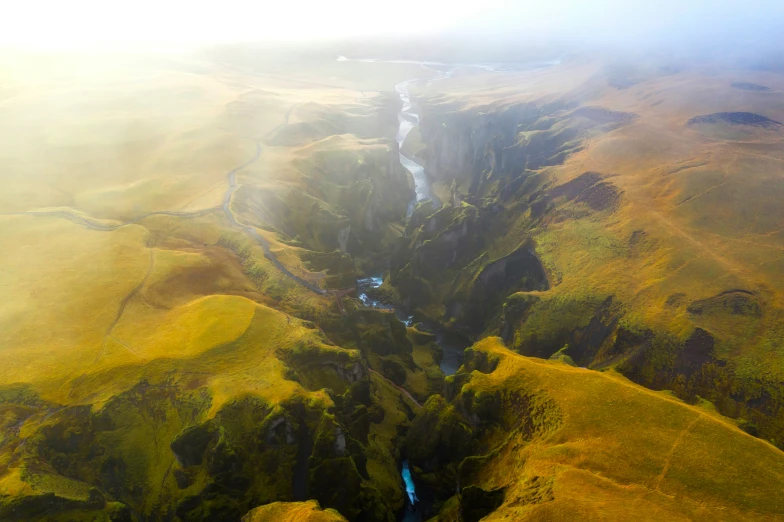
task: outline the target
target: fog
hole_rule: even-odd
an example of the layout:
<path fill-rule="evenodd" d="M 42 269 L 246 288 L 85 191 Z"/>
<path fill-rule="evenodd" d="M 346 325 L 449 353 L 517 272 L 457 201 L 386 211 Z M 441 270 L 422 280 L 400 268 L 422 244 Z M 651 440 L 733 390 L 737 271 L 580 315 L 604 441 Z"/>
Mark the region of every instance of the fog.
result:
<path fill-rule="evenodd" d="M 395 2 L 340 0 L 325 2 L 321 0 L 273 1 L 224 0 L 220 2 L 183 0 L 141 0 L 133 2 L 103 2 L 99 0 L 77 0 L 70 2 L 38 0 L 27 2 L 15 2 L 5 7 L 0 28 L 0 45 L 51 48 L 113 48 L 129 46 L 169 46 L 257 41 L 303 41 L 371 37 L 388 40 L 400 37 L 471 37 L 478 41 L 514 41 L 520 43 L 553 43 L 588 46 L 610 46 L 618 48 L 678 45 L 752 44 L 771 46 L 782 42 L 778 29 L 784 21 L 784 3 L 774 0 L 740 2 L 729 0 L 663 0 L 652 2 L 613 0 L 580 1 L 576 0 L 490 0 L 467 2 L 444 0 L 399 0 Z"/>

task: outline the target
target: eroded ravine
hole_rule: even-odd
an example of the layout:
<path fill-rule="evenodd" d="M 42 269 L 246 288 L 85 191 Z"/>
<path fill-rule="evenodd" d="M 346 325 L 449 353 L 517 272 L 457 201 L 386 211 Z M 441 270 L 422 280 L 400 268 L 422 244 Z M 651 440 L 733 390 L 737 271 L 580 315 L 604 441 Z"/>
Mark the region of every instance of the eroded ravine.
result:
<path fill-rule="evenodd" d="M 413 180 L 415 195 L 408 208 L 407 219 L 411 216 L 417 204 L 430 200 L 437 209 L 442 203 L 433 196 L 430 180 L 423 165 L 415 159 L 404 154 L 404 143 L 410 132 L 420 124 L 420 115 L 411 99 L 409 86 L 418 82 L 430 82 L 450 78 L 457 67 L 470 67 L 486 70 L 508 70 L 507 66 L 499 64 L 468 64 L 448 65 L 442 63 L 403 61 L 420 65 L 427 70 L 438 73 L 435 76 L 405 80 L 395 85 L 395 91 L 402 102 L 398 117 L 399 126 L 395 137 L 401 165 L 411 174 Z M 454 375 L 462 364 L 463 353 L 469 342 L 448 342 L 448 334 L 437 325 L 427 324 L 418 324 L 419 328 L 431 331 L 435 334 L 435 340 L 442 350 L 442 357 L 439 364 L 442 373 L 447 376 Z M 401 463 L 401 476 L 405 485 L 407 496 L 406 509 L 400 520 L 407 522 L 413 522 L 422 520 L 428 508 L 419 501 L 419 496 L 429 496 L 429 492 L 423 490 L 418 497 L 413 476 L 406 460 Z M 358 296 L 365 306 L 390 310 L 407 326 L 411 326 L 413 318 L 391 304 L 373 298 L 372 290 L 382 285 L 382 276 L 374 275 L 357 280 Z M 557 62 L 551 62 L 541 65 L 548 66 Z M 377 60 L 357 60 L 373 62 Z M 348 60 L 341 56 L 340 61 Z"/>
<path fill-rule="evenodd" d="M 413 158 L 406 156 L 403 152 L 403 144 L 411 131 L 419 126 L 420 116 L 414 109 L 409 90 L 409 85 L 416 82 L 426 81 L 428 82 L 447 78 L 451 76 L 452 68 L 445 72 L 438 71 L 438 75 L 430 78 L 406 80 L 395 85 L 395 90 L 402 102 L 402 106 L 398 116 L 399 126 L 396 135 L 400 161 L 402 165 L 412 176 L 414 183 L 415 196 L 408 208 L 407 217 L 409 217 L 417 203 L 433 199 L 430 187 L 430 182 L 423 166 Z M 433 70 L 422 61 L 423 67 Z"/>
<path fill-rule="evenodd" d="M 398 115 L 399 126 L 396 135 L 400 163 L 413 177 L 415 195 L 408 207 L 406 219 L 410 217 L 414 208 L 418 203 L 432 199 L 430 184 L 423 165 L 405 155 L 402 151 L 403 144 L 409 133 L 419 125 L 420 115 L 414 111 L 408 87 L 411 83 L 419 81 L 430 81 L 449 77 L 452 69 L 447 72 L 442 72 L 439 76 L 432 78 L 406 80 L 395 85 L 395 90 L 402 102 L 401 109 Z M 358 296 L 364 305 L 375 308 L 390 310 L 407 326 L 412 326 L 413 317 L 403 313 L 400 309 L 389 303 L 370 298 L 367 292 L 382 285 L 383 279 L 380 275 L 357 279 Z M 401 463 L 401 476 L 404 482 L 407 496 L 406 508 L 399 520 L 405 522 L 416 522 L 422 520 L 423 516 L 416 490 L 416 486 L 406 460 Z M 454 375 L 459 367 L 465 346 L 455 346 L 443 342 L 443 335 L 439 332 L 435 338 L 442 351 L 442 358 L 439 365 L 442 372 L 446 375 Z M 397 388 L 418 406 L 420 405 L 407 391 L 393 384 Z M 427 64 L 419 62 L 424 68 Z M 374 371 L 377 375 L 384 376 Z"/>

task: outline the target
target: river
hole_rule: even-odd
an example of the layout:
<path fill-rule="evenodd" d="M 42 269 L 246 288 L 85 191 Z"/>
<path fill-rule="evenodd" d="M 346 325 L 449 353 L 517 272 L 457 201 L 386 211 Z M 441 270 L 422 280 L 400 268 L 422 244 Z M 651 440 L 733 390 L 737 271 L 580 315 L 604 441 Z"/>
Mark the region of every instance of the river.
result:
<path fill-rule="evenodd" d="M 413 112 L 413 109 L 408 88 L 409 84 L 419 80 L 406 80 L 395 85 L 395 90 L 403 103 L 401 110 L 398 114 L 399 127 L 396 136 L 396 141 L 398 145 L 400 161 L 403 167 L 411 173 L 414 181 L 415 189 L 415 197 L 409 206 L 408 215 L 409 217 L 416 203 L 427 200 L 431 198 L 430 185 L 423 166 L 413 159 L 404 155 L 402 151 L 402 145 L 408 135 L 413 128 L 417 127 L 419 123 L 419 114 Z"/>
<path fill-rule="evenodd" d="M 416 82 L 429 82 L 449 78 L 458 67 L 471 67 L 489 71 L 518 70 L 522 67 L 518 64 L 448 64 L 436 62 L 400 60 L 350 59 L 340 56 L 337 61 L 346 61 L 417 64 L 428 70 L 440 73 L 433 77 L 409 79 L 395 85 L 395 90 L 403 104 L 398 115 L 399 126 L 396 135 L 401 165 L 413 176 L 415 196 L 408 206 L 407 217 L 410 217 L 416 204 L 430 199 L 437 207 L 440 202 L 432 197 L 430 182 L 423 166 L 414 159 L 403 154 L 402 147 L 407 136 L 420 122 L 420 115 L 416 112 L 410 97 L 409 85 Z M 439 364 L 442 373 L 447 376 L 455 374 L 462 363 L 463 352 L 470 343 L 457 336 L 451 336 L 436 325 L 419 323 L 418 327 L 435 334 L 436 341 L 442 350 L 442 358 Z M 421 488 L 419 496 L 407 460 L 401 463 L 401 475 L 407 492 L 406 508 L 399 521 L 404 522 L 420 522 L 428 511 L 432 500 L 430 492 Z M 392 305 L 372 298 L 367 292 L 382 285 L 383 281 L 379 274 L 357 280 L 358 296 L 365 306 L 393 311 L 398 319 L 407 326 L 412 326 L 413 318 Z M 526 69 L 547 67 L 560 63 L 560 58 L 553 61 L 523 65 Z"/>
<path fill-rule="evenodd" d="M 417 323 L 420 329 L 434 334 L 436 342 L 442 350 L 442 357 L 439 365 L 443 374 L 447 376 L 455 374 L 462 363 L 462 356 L 465 349 L 471 343 L 455 335 L 449 335 L 433 323 Z M 380 287 L 382 283 L 382 276 L 373 276 L 356 280 L 359 298 L 365 306 L 393 312 L 397 318 L 407 326 L 413 326 L 413 316 L 405 313 L 391 304 L 376 300 L 368 296 L 367 291 Z"/>
<path fill-rule="evenodd" d="M 414 111 L 408 87 L 411 83 L 423 80 L 414 79 L 401 82 L 394 87 L 403 104 L 398 115 L 399 126 L 396 137 L 401 165 L 411 173 L 414 182 L 415 196 L 408 207 L 406 218 L 410 217 L 417 203 L 431 199 L 430 183 L 425 172 L 424 166 L 402 153 L 402 145 L 409 133 L 419 124 L 420 116 Z M 425 501 L 421 502 L 417 495 L 415 483 L 408 465 L 408 460 L 403 460 L 401 467 L 401 476 L 404 482 L 407 496 L 406 508 L 400 519 L 403 522 L 420 522 L 430 502 L 429 495 L 425 492 Z M 442 358 L 439 365 L 443 375 L 454 375 L 461 364 L 463 351 L 469 343 L 448 343 L 444 334 L 438 328 L 428 329 L 421 324 L 421 328 L 433 331 L 436 335 L 436 341 L 442 349 Z M 407 326 L 412 326 L 413 317 L 404 313 L 392 305 L 369 297 L 367 291 L 381 286 L 383 280 L 381 276 L 375 275 L 357 280 L 359 298 L 365 306 L 393 311 L 398 319 Z M 445 78 L 451 75 L 451 71 L 429 80 Z M 424 66 L 441 64 L 431 64 L 419 63 Z"/>
<path fill-rule="evenodd" d="M 407 460 L 402 460 L 400 473 L 404 483 L 407 496 L 405 504 L 405 509 L 399 518 L 400 522 L 421 522 L 432 503 L 432 495 L 427 491 L 423 491 L 418 497 L 415 484 Z M 393 312 L 397 318 L 407 326 L 411 326 L 413 322 L 413 316 L 407 315 L 392 305 L 368 296 L 368 291 L 379 287 L 383 284 L 383 276 L 378 275 L 369 277 L 357 279 L 358 297 L 365 306 Z M 444 342 L 445 336 L 437 328 L 435 332 L 437 342 L 441 348 L 443 355 L 439 365 L 443 375 L 454 375 L 461 364 L 463 351 L 468 344 L 449 344 Z M 417 326 L 424 329 L 423 325 Z"/>

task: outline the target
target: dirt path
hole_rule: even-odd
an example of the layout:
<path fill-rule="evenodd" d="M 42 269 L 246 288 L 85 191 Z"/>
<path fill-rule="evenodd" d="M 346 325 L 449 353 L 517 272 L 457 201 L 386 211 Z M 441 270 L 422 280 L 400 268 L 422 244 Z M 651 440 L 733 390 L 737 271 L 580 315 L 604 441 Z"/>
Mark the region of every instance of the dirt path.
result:
<path fill-rule="evenodd" d="M 145 285 L 151 274 L 154 263 L 154 251 L 152 247 L 149 248 L 149 264 L 143 279 L 125 296 L 121 302 L 118 310 L 114 319 L 105 332 L 100 349 L 96 356 L 81 376 L 75 379 L 72 384 L 68 396 L 70 398 L 78 384 L 87 376 L 92 368 L 102 357 L 104 353 L 107 341 L 113 339 L 138 357 L 139 355 L 136 351 L 131 349 L 124 343 L 116 339 L 112 336 L 112 332 L 120 320 L 129 302 Z"/>
<path fill-rule="evenodd" d="M 409 399 L 419 408 L 422 408 L 422 406 L 408 391 L 401 387 L 397 385 L 393 382 L 377 371 L 371 368 L 368 368 L 370 372 L 371 372 L 377 375 L 389 384 L 405 395 Z"/>
<path fill-rule="evenodd" d="M 651 215 L 657 219 L 661 223 L 666 226 L 668 230 L 690 243 L 723 266 L 727 271 L 746 281 L 746 279 L 742 274 L 743 268 L 715 252 L 711 248 L 689 234 L 680 226 L 653 209 L 649 209 Z"/>
<path fill-rule="evenodd" d="M 680 443 L 684 437 L 691 429 L 702 417 L 698 414 L 692 421 L 678 436 L 675 440 L 664 462 L 662 470 L 656 479 L 654 489 L 658 491 L 663 480 L 666 476 L 669 470 L 672 458 L 674 455 Z"/>

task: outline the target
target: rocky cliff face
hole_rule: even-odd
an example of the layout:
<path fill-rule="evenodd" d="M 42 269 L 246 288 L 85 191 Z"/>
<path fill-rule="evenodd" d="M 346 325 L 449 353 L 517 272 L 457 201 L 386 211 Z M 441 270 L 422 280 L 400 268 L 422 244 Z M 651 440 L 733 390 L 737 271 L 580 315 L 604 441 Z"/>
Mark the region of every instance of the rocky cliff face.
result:
<path fill-rule="evenodd" d="M 582 141 L 592 133 L 605 133 L 634 121 L 634 115 L 595 107 L 580 107 L 576 101 L 561 101 L 544 104 L 536 103 L 519 104 L 499 108 L 486 113 L 473 110 L 462 111 L 430 106 L 424 101 L 421 127 L 422 137 L 428 148 L 422 154 L 426 159 L 426 170 L 436 180 L 449 183 L 454 178 L 465 181 L 470 193 L 475 196 L 486 193 L 492 181 L 505 178 L 509 181 L 517 179 L 526 171 L 534 171 L 543 167 L 561 164 L 569 154 L 580 150 Z"/>
<path fill-rule="evenodd" d="M 565 518 L 585 519 L 646 517 L 650 513 L 666 513 L 665 518 L 719 516 L 732 511 L 732 518 L 756 520 L 778 512 L 777 502 L 757 493 L 765 489 L 776 496 L 775 487 L 766 484 L 769 478 L 727 467 L 727 444 L 753 458 L 755 468 L 783 469 L 784 455 L 771 445 L 749 437 L 727 419 L 663 394 L 652 393 L 616 374 L 579 369 L 559 361 L 546 361 L 520 356 L 506 349 L 499 338 L 484 339 L 466 351 L 465 363 L 457 374 L 447 379 L 445 397 L 433 396 L 413 420 L 407 438 L 408 459 L 416 480 L 433 487 L 436 498 L 434 513 L 440 521 L 517 520 Z M 575 498 L 594 493 L 602 501 L 580 502 Z M 731 482 L 732 488 L 717 490 L 717 484 Z M 647 418 L 647 429 L 640 429 L 640 417 Z M 772 480 L 782 480 L 776 471 Z M 667 496 L 677 491 L 677 500 Z M 660 453 L 676 446 L 677 451 Z"/>
<path fill-rule="evenodd" d="M 535 208 L 547 208 L 548 193 L 541 191 L 549 180 L 536 169 L 562 163 L 569 154 L 580 149 L 582 140 L 594 132 L 604 132 L 632 121 L 633 115 L 596 109 L 576 108 L 566 101 L 544 105 L 524 104 L 507 107 L 490 113 L 471 111 L 451 111 L 438 107 L 423 110 L 422 133 L 427 148 L 423 154 L 433 181 L 447 184 L 456 178 L 469 192 L 457 207 L 451 203 L 436 211 L 424 204 L 416 210 L 409 224 L 406 239 L 401 241 L 393 262 L 393 283 L 400 287 L 404 304 L 430 318 L 458 325 L 472 335 L 478 335 L 497 320 L 504 296 L 520 290 L 533 291 L 545 290 L 550 286 L 529 232 L 540 216 Z"/>
<path fill-rule="evenodd" d="M 638 122 L 639 115 L 589 104 L 590 94 L 564 96 L 557 101 L 517 103 L 470 110 L 423 96 L 421 126 L 427 170 L 434 182 L 444 187 L 456 181 L 465 193 L 458 206 L 448 203 L 439 209 L 426 203 L 417 207 L 393 258 L 391 280 L 403 304 L 418 317 L 436 321 L 473 339 L 497 334 L 521 354 L 547 358 L 558 352 L 582 366 L 601 368 L 612 366 L 637 382 L 656 389 L 668 389 L 691 402 L 707 397 L 725 414 L 740 419 L 749 432 L 780 443 L 783 439 L 780 405 L 784 404 L 779 385 L 750 377 L 731 356 L 719 357 L 719 346 L 737 346 L 736 333 L 718 325 L 718 316 L 749 329 L 765 318 L 760 290 L 730 289 L 714 297 L 691 300 L 675 290 L 663 306 L 668 319 L 652 324 L 637 319 L 660 305 L 632 304 L 636 297 L 628 291 L 635 274 L 623 270 L 631 258 L 644 271 L 655 263 L 658 245 L 641 226 L 619 241 L 606 231 L 629 219 L 626 195 L 611 173 L 573 170 L 562 180 L 566 160 L 603 137 Z M 604 258 L 619 268 L 613 280 L 596 280 L 580 266 L 592 258 Z M 554 238 L 572 238 L 580 247 L 561 245 Z M 563 273 L 561 266 L 570 266 L 581 274 Z M 565 278 L 571 279 L 568 291 L 559 287 Z"/>
<path fill-rule="evenodd" d="M 245 223 L 273 228 L 311 250 L 329 252 L 336 249 L 357 254 L 377 251 L 388 237 L 388 224 L 402 221 L 413 194 L 409 187 L 408 174 L 400 164 L 396 142 L 398 97 L 385 93 L 363 98 L 360 103 L 339 107 L 310 103 L 294 106 L 289 117 L 300 121 L 286 123 L 266 137 L 264 153 L 269 156 L 273 173 L 242 173 L 239 177 L 240 186 L 233 198 L 233 206 L 241 215 Z"/>
<path fill-rule="evenodd" d="M 327 252 L 337 249 L 359 253 L 379 248 L 386 236 L 388 224 L 399 222 L 404 218 L 408 203 L 414 195 L 408 186 L 407 174 L 398 161 L 397 145 L 393 140 L 377 139 L 360 139 L 355 136 L 343 135 L 327 138 L 299 149 L 293 163 L 298 172 L 305 176 L 302 181 L 304 186 L 287 185 L 276 187 L 265 185 L 242 185 L 235 194 L 233 205 L 245 223 L 274 228 L 312 250 Z"/>
<path fill-rule="evenodd" d="M 5 458 L 4 481 L 15 475 L 33 486 L 17 495 L 0 495 L 0 516 L 5 520 L 54 520 L 46 515 L 55 509 L 67 520 L 237 520 L 254 506 L 277 501 L 319 500 L 322 506 L 337 509 L 349 519 L 392 521 L 403 500 L 396 470 L 368 453 L 370 432 L 389 412 L 373 392 L 366 361 L 357 350 L 347 350 L 331 344 L 313 325 L 273 312 L 273 319 L 263 323 L 262 328 L 302 326 L 303 337 L 295 341 L 292 332 L 282 344 L 267 344 L 265 356 L 246 352 L 266 343 L 261 336 L 248 335 L 249 348 L 236 345 L 216 349 L 213 373 L 171 370 L 161 375 L 151 369 L 132 387 L 99 405 L 61 405 L 48 402 L 26 387 L 0 389 L 4 417 L 17 428 L 5 430 L 0 449 Z M 226 362 L 222 357 L 237 359 L 243 368 L 259 367 L 266 375 L 251 388 L 272 391 L 264 396 L 240 391 L 229 400 L 208 384 L 221 375 L 215 369 Z M 250 376 L 233 374 L 230 379 L 235 387 L 251 381 Z M 392 484 L 393 493 L 379 490 L 379 484 Z M 374 466 L 372 479 L 367 466 Z"/>

